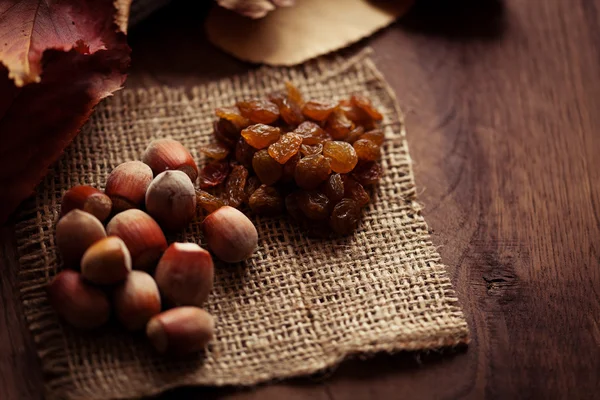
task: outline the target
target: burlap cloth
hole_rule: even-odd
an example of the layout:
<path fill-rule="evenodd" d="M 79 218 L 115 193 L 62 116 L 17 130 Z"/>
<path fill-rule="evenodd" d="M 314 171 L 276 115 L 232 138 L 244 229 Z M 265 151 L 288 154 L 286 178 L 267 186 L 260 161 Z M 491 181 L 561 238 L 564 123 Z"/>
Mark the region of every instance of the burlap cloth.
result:
<path fill-rule="evenodd" d="M 161 87 L 144 90 L 123 90 L 100 105 L 90 121 L 38 188 L 35 197 L 24 207 L 16 231 L 20 261 L 21 294 L 26 316 L 46 375 L 46 395 L 53 398 L 127 398 L 153 394 L 179 385 L 249 385 L 268 380 L 316 372 L 335 365 L 348 356 L 359 353 L 437 348 L 468 342 L 467 326 L 437 250 L 432 244 L 418 204 L 402 117 L 395 98 L 367 54 L 363 53 L 348 59 L 319 60 L 295 69 L 264 69 L 186 90 Z M 116 323 L 97 333 L 80 333 L 61 322 L 48 304 L 45 286 L 61 267 L 54 240 L 54 225 L 60 209 L 60 199 L 65 190 L 76 184 L 89 184 L 103 189 L 108 172 L 124 161 L 137 159 L 150 140 L 167 136 L 183 142 L 199 161 L 198 145 L 211 141 L 213 110 L 247 96 L 263 94 L 282 87 L 283 80 L 294 81 L 308 97 L 325 98 L 346 96 L 356 91 L 368 94 L 383 113 L 386 138 L 382 162 L 385 174 L 355 236 L 334 240 L 310 239 L 285 219 L 255 218 L 260 238 L 258 251 L 246 265 L 230 266 L 217 264 L 214 290 L 206 307 L 217 319 L 216 338 L 205 354 L 182 360 L 162 358 L 154 353 L 142 334 L 125 333 Z M 193 223 L 185 232 L 185 241 L 203 242 L 198 223 Z"/>

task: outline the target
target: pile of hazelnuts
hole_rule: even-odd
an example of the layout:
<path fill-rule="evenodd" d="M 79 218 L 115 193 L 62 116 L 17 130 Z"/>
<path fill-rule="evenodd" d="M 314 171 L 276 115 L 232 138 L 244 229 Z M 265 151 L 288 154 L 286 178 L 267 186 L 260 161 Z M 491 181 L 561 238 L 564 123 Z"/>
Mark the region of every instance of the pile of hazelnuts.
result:
<path fill-rule="evenodd" d="M 74 186 L 63 195 L 60 218 L 56 225 L 56 242 L 65 267 L 48 285 L 49 300 L 56 311 L 68 324 L 80 329 L 95 329 L 107 323 L 113 311 L 118 321 L 129 331 L 145 330 L 147 337 L 159 353 L 181 354 L 200 351 L 214 336 L 214 318 L 202 308 L 213 287 L 214 266 L 211 254 L 196 243 L 174 243 L 168 245 L 164 232 L 176 232 L 186 227 L 197 215 L 197 195 L 194 184 L 198 176 L 198 168 L 188 150 L 179 142 L 168 138 L 152 141 L 143 154 L 142 161 L 130 161 L 119 165 L 108 176 L 104 192 L 89 186 Z M 255 226 L 243 213 L 229 206 L 223 206 L 209 214 L 201 223 L 204 238 L 213 255 L 230 264 L 250 258 L 257 246 L 258 236 Z"/>

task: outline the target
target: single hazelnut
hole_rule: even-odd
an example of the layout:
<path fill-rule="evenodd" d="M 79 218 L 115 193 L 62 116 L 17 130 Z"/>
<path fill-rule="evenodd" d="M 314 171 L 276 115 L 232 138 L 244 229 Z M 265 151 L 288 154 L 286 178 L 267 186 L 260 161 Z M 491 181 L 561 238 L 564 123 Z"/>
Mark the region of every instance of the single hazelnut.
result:
<path fill-rule="evenodd" d="M 159 353 L 184 354 L 202 350 L 214 336 L 214 319 L 209 313 L 202 309 L 195 307 L 185 306 L 187 307 L 177 307 L 161 313 L 153 317 L 146 326 L 146 333 L 152 344 Z"/>
<path fill-rule="evenodd" d="M 84 254 L 81 261 L 81 272 L 84 279 L 95 284 L 105 285 L 117 283 L 124 280 L 132 269 L 132 262 L 130 253 L 122 239 L 116 236 L 110 236 L 98 241 L 88 248 Z"/>
<path fill-rule="evenodd" d="M 111 171 L 107 179 L 105 193 L 109 196 L 113 203 L 113 208 L 116 213 L 133 208 L 140 208 L 143 204 L 147 189 L 153 178 L 153 173 L 149 166 L 139 161 L 130 161 L 121 164 Z"/>
<path fill-rule="evenodd" d="M 202 229 L 209 248 L 220 260 L 230 263 L 240 262 L 250 257 L 254 252 L 257 246 L 258 240 L 258 235 L 255 227 L 251 221 L 240 211 L 230 206 L 225 206 L 218 209 L 206 217 L 202 224 Z"/>
<path fill-rule="evenodd" d="M 213 286 L 214 267 L 211 255 L 195 243 L 173 243 L 167 249 L 159 261 L 155 273 L 155 279 L 161 292 L 166 299 L 173 304 L 179 306 L 185 305 L 200 306 L 206 301 Z"/>
<path fill-rule="evenodd" d="M 71 270 L 62 270 L 52 281 L 48 287 L 48 294 L 50 303 L 59 315 L 63 318 L 71 325 L 80 329 L 93 329 L 99 327 L 108 321 L 110 314 L 110 306 L 108 298 L 103 291 L 84 282 L 81 276 L 78 272 Z"/>
<path fill-rule="evenodd" d="M 112 209 L 112 202 L 106 194 L 99 190 L 90 186 L 84 185 L 79 185 L 71 188 L 63 196 L 61 204 L 61 216 L 65 215 L 70 211 L 74 209 L 79 209 L 88 212 L 97 218 L 102 222 L 106 220 L 110 214 Z"/>
<path fill-rule="evenodd" d="M 79 268 L 81 259 L 86 250 L 95 242 L 106 237 L 106 233 L 104 227 L 100 221 L 91 214 L 78 209 L 74 209 L 61 218 L 56 225 L 55 232 L 57 246 L 61 254 L 65 266 L 75 268 Z"/>
<path fill-rule="evenodd" d="M 107 226 L 107 234 L 120 237 L 125 243 L 131 255 L 133 268 L 136 269 L 148 270 L 154 267 L 164 251 L 167 247 L 167 242 L 165 236 L 160 227 L 152 217 L 140 210 L 134 209 L 130 209 L 115 215 L 110 221 Z"/>
<path fill-rule="evenodd" d="M 196 211 L 196 194 L 194 186 L 192 182 L 183 171 L 165 171 L 156 176 L 149 186 L 145 198 L 147 212 L 166 230 L 174 231 L 182 229 L 187 226 L 194 216 Z"/>
<path fill-rule="evenodd" d="M 122 284 L 115 288 L 113 295 L 113 301 L 117 318 L 128 330 L 133 331 L 143 329 L 151 318 L 155 315 L 159 314 L 161 310 L 161 302 L 159 290 L 153 278 L 147 272 L 134 270 L 128 275 L 126 280 Z"/>
<path fill-rule="evenodd" d="M 198 167 L 190 153 L 180 142 L 170 139 L 159 139 L 151 142 L 142 155 L 142 161 L 150 166 L 155 175 L 167 170 L 178 170 L 183 172 L 188 175 L 191 181 L 195 182 L 198 177 Z"/>

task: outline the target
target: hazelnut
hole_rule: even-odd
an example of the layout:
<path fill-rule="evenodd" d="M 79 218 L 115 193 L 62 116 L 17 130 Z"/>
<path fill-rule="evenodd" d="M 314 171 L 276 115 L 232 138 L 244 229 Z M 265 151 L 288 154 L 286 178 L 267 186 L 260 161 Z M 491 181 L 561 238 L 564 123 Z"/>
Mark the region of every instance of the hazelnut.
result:
<path fill-rule="evenodd" d="M 250 257 L 254 252 L 257 246 L 258 236 L 256 229 L 252 222 L 240 211 L 230 206 L 225 206 L 218 209 L 206 217 L 202 224 L 202 229 L 209 248 L 220 260 L 230 263 L 240 262 Z"/>
<path fill-rule="evenodd" d="M 106 220 L 110 214 L 112 207 L 112 202 L 108 196 L 101 191 L 90 186 L 82 185 L 71 187 L 64 195 L 61 204 L 61 216 L 65 215 L 70 211 L 74 209 L 79 209 L 88 212 L 97 218 L 102 222 Z"/>
<path fill-rule="evenodd" d="M 106 237 L 106 233 L 103 225 L 96 217 L 84 211 L 78 209 L 74 209 L 61 218 L 56 225 L 55 233 L 57 246 L 62 256 L 64 264 L 69 267 L 78 268 L 82 257 L 86 250 L 95 242 Z"/>
<path fill-rule="evenodd" d="M 167 170 L 178 170 L 183 172 L 188 175 L 191 181 L 195 182 L 198 176 L 198 168 L 190 153 L 180 142 L 170 139 L 159 139 L 151 142 L 142 155 L 142 161 L 148 165 L 156 175 Z"/>
<path fill-rule="evenodd" d="M 99 327 L 108 321 L 110 314 L 110 305 L 107 296 L 99 289 L 85 283 L 78 272 L 71 270 L 62 270 L 52 281 L 48 287 L 48 294 L 50 302 L 58 314 L 66 320 L 71 325 L 80 329 L 93 329 Z"/>
<path fill-rule="evenodd" d="M 147 211 L 164 229 L 172 231 L 179 230 L 187 226 L 194 216 L 196 211 L 196 193 L 192 182 L 183 171 L 165 171 L 156 176 L 156 177 L 149 186 L 145 198 Z"/>
<path fill-rule="evenodd" d="M 106 184 L 105 193 L 109 196 L 113 203 L 113 208 L 115 212 L 119 212 L 133 208 L 140 208 L 143 204 L 147 189 L 153 178 L 153 173 L 149 166 L 139 161 L 130 161 L 119 165 L 109 174 Z"/>
<path fill-rule="evenodd" d="M 112 284 L 117 283 L 125 279 L 131 270 L 132 266 L 132 262 L 130 253 L 122 239 L 115 236 L 110 236 L 96 242 L 85 252 L 81 261 L 81 272 L 84 279 L 96 284 Z"/>
<path fill-rule="evenodd" d="M 162 294 L 168 301 L 178 306 L 187 305 L 200 306 L 206 301 L 213 286 L 214 267 L 211 255 L 195 243 L 172 243 L 164 253 L 157 266 L 155 273 L 155 278 Z"/>
<path fill-rule="evenodd" d="M 167 241 L 160 227 L 152 217 L 140 210 L 132 209 L 120 213 L 114 216 L 107 225 L 107 234 L 120 237 L 125 243 L 131 255 L 133 268 L 136 269 L 148 270 L 154 267 L 159 258 L 167 247 Z"/>
<path fill-rule="evenodd" d="M 198 351 L 204 348 L 214 335 L 214 319 L 209 313 L 202 309 L 195 307 L 186 306 L 174 308 L 157 315 L 152 318 L 147 325 L 146 329 L 146 333 L 152 344 L 159 353 L 184 354 Z"/>
<path fill-rule="evenodd" d="M 117 318 L 128 330 L 133 331 L 143 329 L 151 318 L 161 312 L 161 302 L 159 290 L 153 278 L 146 272 L 134 270 L 128 275 L 126 280 L 116 288 L 113 294 L 113 301 Z"/>

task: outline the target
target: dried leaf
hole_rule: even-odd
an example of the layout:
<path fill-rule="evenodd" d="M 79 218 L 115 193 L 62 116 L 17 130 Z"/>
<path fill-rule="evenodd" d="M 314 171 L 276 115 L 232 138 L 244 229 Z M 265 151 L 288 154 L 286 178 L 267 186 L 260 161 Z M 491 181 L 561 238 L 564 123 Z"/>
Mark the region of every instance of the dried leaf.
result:
<path fill-rule="evenodd" d="M 21 200 L 30 195 L 34 187 L 42 178 L 50 164 L 56 160 L 66 145 L 70 143 L 99 101 L 121 87 L 125 79 L 125 72 L 129 64 L 129 51 L 125 35 L 116 25 L 117 20 L 125 27 L 129 0 L 118 0 L 114 5 L 112 0 L 70 0 L 58 2 L 49 2 L 38 0 L 11 0 L 0 5 L 0 222 L 4 221 Z M 115 5 L 122 7 L 117 15 Z"/>
<path fill-rule="evenodd" d="M 317 56 L 345 47 L 365 37 L 386 26 L 405 13 L 415 0 L 376 1 L 356 0 L 301 0 L 294 7 L 280 8 L 270 13 L 262 19 L 256 20 L 245 18 L 216 6 L 210 13 L 206 21 L 206 29 L 211 42 L 225 51 L 243 60 L 274 65 L 295 65 Z M 231 1 L 237 3 L 247 3 L 243 0 Z"/>

